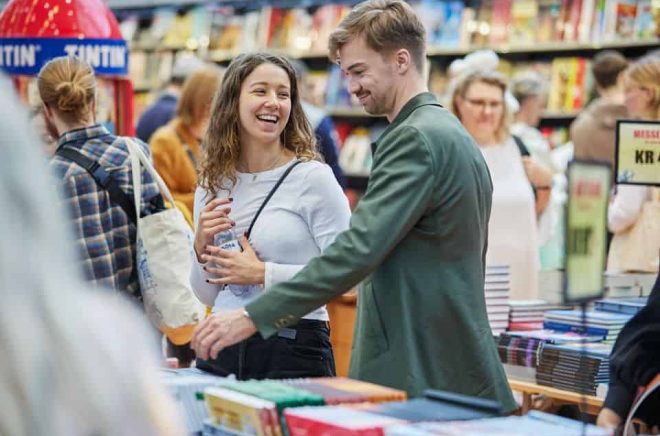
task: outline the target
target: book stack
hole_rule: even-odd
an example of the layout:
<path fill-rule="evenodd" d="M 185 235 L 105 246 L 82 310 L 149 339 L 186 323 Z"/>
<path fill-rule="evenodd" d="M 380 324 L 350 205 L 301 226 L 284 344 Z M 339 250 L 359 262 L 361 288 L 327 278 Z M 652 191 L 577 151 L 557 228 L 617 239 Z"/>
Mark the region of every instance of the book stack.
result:
<path fill-rule="evenodd" d="M 518 436 L 578 436 L 582 435 L 593 436 L 607 436 L 611 434 L 610 430 L 603 429 L 590 424 L 585 426 L 580 422 L 538 411 L 530 411 L 527 415 L 492 418 L 468 421 L 430 422 L 408 424 L 388 427 L 385 431 L 385 436 L 421 436 L 444 435 L 468 436 L 481 435 L 510 435 L 514 434 Z"/>
<path fill-rule="evenodd" d="M 286 427 L 283 412 L 287 410 L 330 404 L 345 404 L 371 402 L 376 403 L 405 400 L 407 397 L 405 392 L 365 382 L 343 378 L 313 378 L 307 379 L 249 381 L 228 383 L 220 387 L 211 387 L 204 391 L 211 420 L 206 423 L 207 433 L 218 434 L 225 432 L 233 432 L 263 435 L 280 435 Z"/>
<path fill-rule="evenodd" d="M 599 343 L 570 343 L 558 345 L 547 345 L 543 347 L 537 368 L 536 376 L 538 384 L 590 395 L 596 395 L 600 384 L 607 383 L 609 378 L 609 357 L 612 348 L 611 344 Z"/>
<path fill-rule="evenodd" d="M 325 407 L 306 407 L 286 410 L 285 415 L 289 436 L 326 435 L 363 435 L 376 436 L 383 435 L 385 427 L 404 423 L 407 421 L 366 411 L 339 406 L 329 406 Z"/>
<path fill-rule="evenodd" d="M 480 419 L 488 417 L 500 416 L 500 404 L 494 401 L 441 391 L 426 390 L 423 397 L 407 401 L 374 404 L 368 403 L 351 405 L 286 409 L 285 414 L 289 434 L 294 435 L 380 435 L 384 434 L 389 426 L 410 422 Z"/>
<path fill-rule="evenodd" d="M 194 434 L 202 431 L 204 423 L 209 417 L 209 413 L 204 398 L 204 390 L 211 386 L 224 386 L 233 380 L 212 375 L 193 368 L 184 368 L 186 369 L 168 370 L 162 370 L 162 379 L 165 385 L 172 394 L 178 408 L 182 413 L 185 419 L 186 427 L 189 433 Z"/>
<path fill-rule="evenodd" d="M 513 365 L 531 367 L 537 367 L 539 361 L 540 353 L 546 344 L 564 344 L 584 340 L 591 343 L 596 342 L 601 342 L 602 338 L 600 335 L 583 335 L 573 332 L 559 332 L 540 329 L 542 330 L 512 332 L 508 332 L 501 334 L 498 340 L 498 350 L 501 362 Z"/>
<path fill-rule="evenodd" d="M 509 306 L 510 284 L 510 267 L 507 265 L 499 265 L 497 266 L 487 266 L 485 277 L 485 296 L 488 318 L 493 334 L 498 335 L 506 331 L 509 323 Z"/>
<path fill-rule="evenodd" d="M 373 403 L 379 403 L 395 401 L 402 401 L 407 398 L 406 392 L 366 382 L 340 377 L 332 378 L 310 378 L 282 380 L 281 383 L 319 395 L 324 399 L 325 404 L 330 405 L 368 402 Z"/>
<path fill-rule="evenodd" d="M 543 325 L 545 329 L 567 332 L 575 332 L 590 335 L 597 335 L 602 336 L 604 343 L 613 343 L 621 330 L 625 324 L 632 316 L 628 314 L 624 314 L 600 311 L 586 311 L 586 323 L 584 327 L 582 324 L 582 312 L 579 310 L 550 310 L 545 313 Z"/>
<path fill-rule="evenodd" d="M 544 300 L 510 300 L 509 303 L 510 308 L 509 331 L 520 331 L 537 330 L 542 329 L 543 323 L 543 317 L 546 310 L 558 309 L 558 305 L 552 305 Z"/>
<path fill-rule="evenodd" d="M 219 431 L 242 434 L 248 434 L 261 436 L 282 434 L 276 403 L 229 389 L 209 387 L 203 391 L 211 418 L 210 423 Z"/>
<path fill-rule="evenodd" d="M 646 305 L 648 298 L 646 297 L 635 297 L 637 298 L 611 299 L 605 299 L 596 301 L 595 305 L 595 309 L 599 311 L 611 312 L 616 313 L 629 315 L 633 316 L 641 310 Z"/>

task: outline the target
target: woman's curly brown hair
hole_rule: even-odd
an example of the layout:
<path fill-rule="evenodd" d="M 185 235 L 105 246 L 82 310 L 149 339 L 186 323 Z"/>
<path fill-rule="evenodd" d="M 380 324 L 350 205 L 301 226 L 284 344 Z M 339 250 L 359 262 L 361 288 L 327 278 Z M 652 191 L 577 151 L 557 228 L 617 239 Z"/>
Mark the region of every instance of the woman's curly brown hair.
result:
<path fill-rule="evenodd" d="M 300 99 L 295 70 L 287 59 L 276 55 L 261 53 L 239 55 L 231 62 L 225 73 L 222 84 L 213 102 L 209 126 L 203 141 L 202 154 L 199 166 L 199 183 L 213 199 L 221 189 L 230 189 L 236 182 L 236 167 L 240 154 L 239 129 L 239 102 L 241 87 L 245 79 L 261 64 L 269 63 L 283 69 L 289 77 L 291 90 L 291 111 L 289 119 L 281 135 L 281 140 L 283 147 L 294 152 L 297 158 L 303 160 L 313 160 L 319 158 L 316 148 L 316 140 L 309 122 L 304 114 Z M 227 181 L 231 181 L 231 186 L 224 185 Z"/>

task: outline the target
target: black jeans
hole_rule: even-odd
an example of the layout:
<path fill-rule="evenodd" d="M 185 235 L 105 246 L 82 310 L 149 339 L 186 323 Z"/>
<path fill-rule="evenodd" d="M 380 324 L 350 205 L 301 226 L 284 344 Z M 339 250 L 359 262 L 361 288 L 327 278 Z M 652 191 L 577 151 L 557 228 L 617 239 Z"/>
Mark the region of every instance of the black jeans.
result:
<path fill-rule="evenodd" d="M 293 326 L 282 330 L 271 338 L 263 339 L 259 333 L 235 345 L 222 350 L 216 359 L 203 360 L 198 358 L 196 362 L 197 368 L 222 376 L 233 374 L 240 380 L 259 379 L 271 379 L 317 377 L 328 377 L 336 375 L 334 357 L 330 339 L 330 330 L 327 322 L 303 319 Z"/>

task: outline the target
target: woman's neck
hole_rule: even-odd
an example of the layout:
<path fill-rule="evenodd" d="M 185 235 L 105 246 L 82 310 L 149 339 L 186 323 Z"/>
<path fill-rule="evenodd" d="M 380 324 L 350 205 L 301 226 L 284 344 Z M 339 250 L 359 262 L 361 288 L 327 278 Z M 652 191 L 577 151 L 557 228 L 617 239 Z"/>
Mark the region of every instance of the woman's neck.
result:
<path fill-rule="evenodd" d="M 56 127 L 60 136 L 68 132 L 79 129 L 87 128 L 95 125 L 94 121 L 87 122 L 83 121 L 75 122 L 65 122 L 61 121 L 59 122 L 55 121 Z"/>
<path fill-rule="evenodd" d="M 278 140 L 278 143 L 257 145 L 253 143 L 241 143 L 241 152 L 237 167 L 239 171 L 247 173 L 256 173 L 270 170 L 282 165 L 293 157 L 293 152 L 284 148 Z"/>
<path fill-rule="evenodd" d="M 487 147 L 491 146 L 498 145 L 500 142 L 496 136 L 497 135 L 474 135 L 475 142 L 480 146 L 478 147 Z"/>

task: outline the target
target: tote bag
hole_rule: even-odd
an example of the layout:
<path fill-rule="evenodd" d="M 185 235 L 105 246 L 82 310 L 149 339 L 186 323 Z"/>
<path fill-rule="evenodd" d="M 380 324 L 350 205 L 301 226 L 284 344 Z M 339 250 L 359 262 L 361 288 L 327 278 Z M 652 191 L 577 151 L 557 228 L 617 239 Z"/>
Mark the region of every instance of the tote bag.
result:
<path fill-rule="evenodd" d="M 138 213 L 137 218 L 136 259 L 139 279 L 145 310 L 150 321 L 171 339 L 173 343 L 180 345 L 189 341 L 189 337 L 195 324 L 201 321 L 205 315 L 205 306 L 195 296 L 189 281 L 189 277 L 192 264 L 193 237 L 192 232 L 181 212 L 175 207 L 143 217 Z M 168 188 L 138 145 L 128 137 L 127 144 L 130 155 L 134 194 L 135 207 L 139 212 L 142 189 L 141 166 L 145 168 L 158 185 L 162 195 L 174 206 L 175 202 Z"/>
<path fill-rule="evenodd" d="M 660 261 L 660 188 L 651 188 L 651 199 L 643 204 L 639 217 L 632 226 L 623 232 L 615 234 L 612 240 L 608 258 L 607 271 L 646 272 L 657 272 Z"/>

